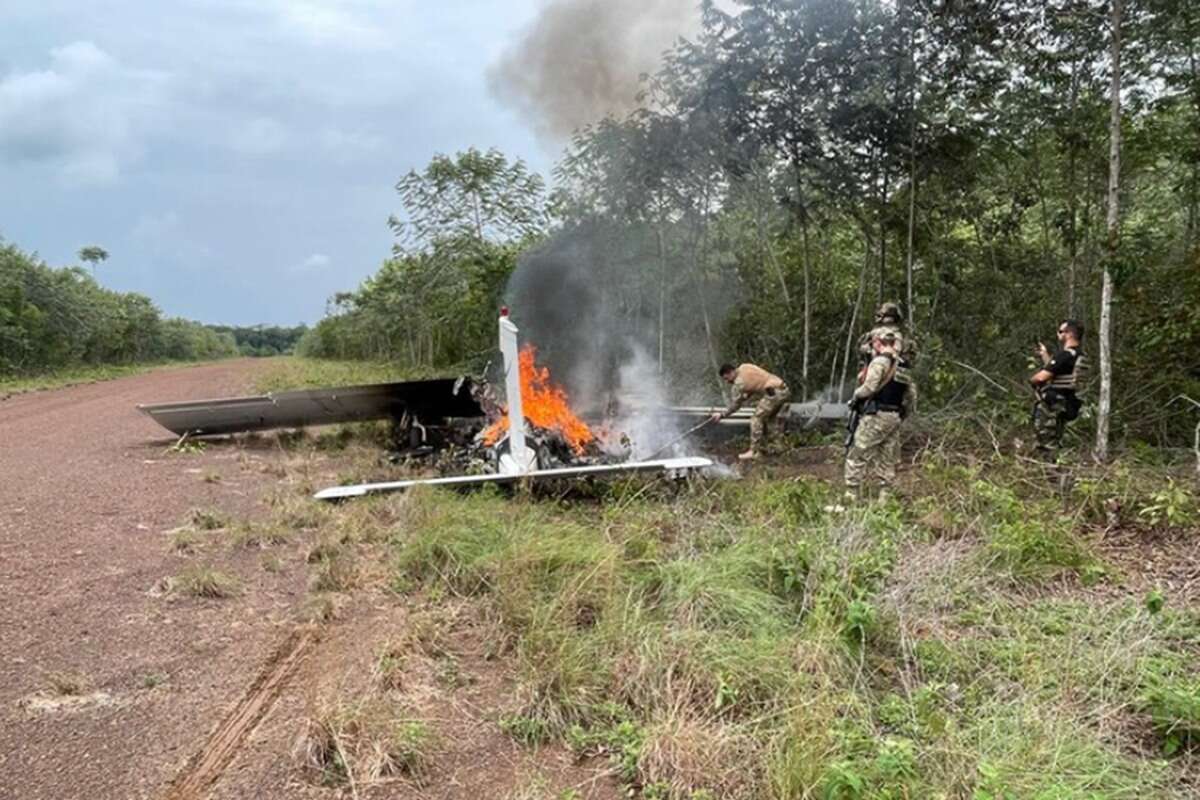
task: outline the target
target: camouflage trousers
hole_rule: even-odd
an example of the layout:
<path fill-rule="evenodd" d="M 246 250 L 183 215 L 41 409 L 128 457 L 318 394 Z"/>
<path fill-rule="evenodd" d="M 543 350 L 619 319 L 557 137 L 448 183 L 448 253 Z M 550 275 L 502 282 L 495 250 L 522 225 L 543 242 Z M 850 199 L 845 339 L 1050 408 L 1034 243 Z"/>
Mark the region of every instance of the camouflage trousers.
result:
<path fill-rule="evenodd" d="M 858 425 L 852 446 L 846 455 L 844 477 L 847 488 L 857 489 L 874 476 L 883 487 L 888 487 L 894 481 L 900 454 L 900 431 L 901 419 L 897 412 L 881 412 L 863 416 Z"/>
<path fill-rule="evenodd" d="M 751 417 L 750 426 L 750 450 L 758 452 L 768 434 L 768 429 L 775 418 L 790 397 L 790 391 L 786 384 L 774 390 L 774 394 L 764 394 L 758 401 Z"/>
<path fill-rule="evenodd" d="M 1060 447 L 1066 424 L 1078 414 L 1077 407 L 1075 414 L 1071 413 L 1069 400 L 1052 394 L 1041 394 L 1035 403 L 1032 415 L 1033 426 L 1039 449 L 1053 451 Z"/>

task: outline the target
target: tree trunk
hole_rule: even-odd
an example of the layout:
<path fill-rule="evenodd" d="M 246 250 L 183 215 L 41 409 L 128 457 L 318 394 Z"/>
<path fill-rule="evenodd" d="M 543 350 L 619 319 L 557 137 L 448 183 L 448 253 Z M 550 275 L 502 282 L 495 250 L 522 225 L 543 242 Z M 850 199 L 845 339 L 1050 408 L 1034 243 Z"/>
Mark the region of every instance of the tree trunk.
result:
<path fill-rule="evenodd" d="M 905 309 L 910 333 L 915 332 L 916 325 L 913 303 L 914 237 L 915 223 L 915 202 L 917 186 L 916 159 L 916 146 L 918 110 L 917 80 L 915 42 L 916 27 L 913 23 L 911 3 L 908 6 L 910 26 L 908 48 L 910 82 L 909 93 L 910 132 L 909 147 L 910 163 L 909 186 L 909 201 L 906 250 L 906 292 Z"/>
<path fill-rule="evenodd" d="M 841 381 L 838 390 L 838 400 L 842 401 L 847 379 L 848 369 L 852 353 L 852 349 L 855 338 L 855 328 L 864 293 L 868 269 L 872 256 L 872 244 L 869 233 L 864 233 L 865 241 L 865 250 L 863 263 L 860 272 L 857 292 L 849 323 L 842 367 Z"/>
<path fill-rule="evenodd" d="M 882 304 L 885 298 L 886 286 L 886 272 L 887 238 L 885 226 L 885 221 L 888 198 L 890 171 L 885 159 L 883 166 L 883 178 L 879 206 L 879 217 L 878 221 L 880 242 L 879 255 L 879 271 L 878 304 Z"/>
<path fill-rule="evenodd" d="M 1101 379 L 1096 442 L 1096 458 L 1102 462 L 1108 461 L 1108 455 L 1112 373 L 1111 308 L 1113 290 L 1111 270 L 1117 256 L 1119 240 L 1119 210 L 1121 123 L 1121 26 L 1122 0 L 1112 0 L 1111 13 L 1111 92 L 1110 157 L 1107 220 L 1107 258 L 1105 262 L 1101 300 L 1100 345 L 1100 371 Z"/>
<path fill-rule="evenodd" d="M 809 391 L 808 376 L 809 370 L 811 311 L 810 300 L 811 296 L 810 285 L 810 252 L 807 207 L 805 209 L 803 218 L 801 222 L 802 230 L 803 254 L 803 318 L 802 389 L 807 401 Z"/>
<path fill-rule="evenodd" d="M 665 325 L 665 293 L 667 274 L 667 270 L 664 241 L 661 222 L 657 229 L 657 242 L 660 265 L 660 273 L 658 311 L 658 372 L 661 376 L 664 371 Z"/>
<path fill-rule="evenodd" d="M 910 333 L 915 331 L 915 316 L 913 306 L 914 231 L 915 225 L 915 201 L 917 184 L 916 179 L 915 137 L 916 135 L 915 112 L 910 133 L 910 174 L 906 264 L 906 302 L 905 309 Z"/>
<path fill-rule="evenodd" d="M 1068 223 L 1067 227 L 1068 249 L 1068 272 L 1066 306 L 1068 313 L 1072 313 L 1075 306 L 1076 284 L 1077 234 L 1076 228 L 1077 220 L 1077 202 L 1075 186 L 1076 178 L 1076 149 L 1072 143 L 1069 156 L 1068 167 Z"/>

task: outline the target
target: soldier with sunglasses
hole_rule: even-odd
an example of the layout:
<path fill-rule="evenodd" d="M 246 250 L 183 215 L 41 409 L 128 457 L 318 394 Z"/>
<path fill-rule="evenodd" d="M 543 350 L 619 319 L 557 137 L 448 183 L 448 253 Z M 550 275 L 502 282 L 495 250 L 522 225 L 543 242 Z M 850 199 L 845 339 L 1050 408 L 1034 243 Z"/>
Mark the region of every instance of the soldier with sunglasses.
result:
<path fill-rule="evenodd" d="M 1035 352 L 1043 365 L 1029 378 L 1037 397 L 1032 414 L 1039 451 L 1052 456 L 1060 446 L 1066 424 L 1077 418 L 1082 407 L 1079 393 L 1086 370 L 1086 360 L 1081 347 L 1084 326 L 1077 321 L 1069 319 L 1061 322 L 1057 330 L 1058 347 L 1053 354 L 1040 341 Z"/>

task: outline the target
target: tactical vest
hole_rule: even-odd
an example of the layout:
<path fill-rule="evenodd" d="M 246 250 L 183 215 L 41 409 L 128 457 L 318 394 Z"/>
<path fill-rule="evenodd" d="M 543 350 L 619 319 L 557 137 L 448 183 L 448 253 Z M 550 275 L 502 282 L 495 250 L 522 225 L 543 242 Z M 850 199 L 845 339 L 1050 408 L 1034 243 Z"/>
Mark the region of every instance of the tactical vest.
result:
<path fill-rule="evenodd" d="M 1060 392 L 1070 392 L 1074 393 L 1082 389 L 1088 370 L 1087 358 L 1076 348 L 1063 348 L 1075 356 L 1073 368 L 1070 373 L 1054 376 L 1050 382 L 1049 387 Z"/>
<path fill-rule="evenodd" d="M 876 393 L 872 399 L 876 405 L 887 408 L 887 410 L 897 410 L 903 406 L 905 396 L 911 380 L 903 360 L 891 355 L 893 374 L 889 381 Z"/>

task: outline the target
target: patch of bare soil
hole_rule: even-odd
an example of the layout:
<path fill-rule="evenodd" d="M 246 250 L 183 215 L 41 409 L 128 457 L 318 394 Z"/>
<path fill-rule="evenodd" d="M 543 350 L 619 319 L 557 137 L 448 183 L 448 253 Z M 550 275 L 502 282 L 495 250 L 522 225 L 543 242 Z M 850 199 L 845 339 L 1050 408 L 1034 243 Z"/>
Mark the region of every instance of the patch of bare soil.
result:
<path fill-rule="evenodd" d="M 1097 550 L 1104 561 L 1115 568 L 1117 574 L 1113 583 L 1115 590 L 1139 596 L 1154 590 L 1161 590 L 1167 602 L 1181 606 L 1200 607 L 1200 530 L 1159 530 L 1122 529 L 1103 534 L 1099 540 Z"/>
<path fill-rule="evenodd" d="M 502 730 L 500 721 L 515 705 L 515 671 L 510 657 L 503 654 L 498 632 L 478 606 L 440 604 L 434 609 L 376 590 L 364 590 L 326 627 L 321 645 L 280 697 L 275 712 L 255 733 L 214 791 L 213 798 L 269 798 L 396 797 L 447 800 L 535 800 L 558 797 L 572 788 L 580 799 L 615 800 L 622 795 L 604 763 L 580 763 L 561 746 L 525 747 Z M 371 708 L 386 707 L 394 720 L 397 709 L 424 733 L 410 769 L 380 770 L 375 757 L 389 747 L 388 738 L 403 734 L 369 727 Z M 312 741 L 328 728 L 336 728 L 340 739 L 334 744 Z"/>
<path fill-rule="evenodd" d="M 16 396 L 0 405 L 0 610 L 0 798 L 158 798 L 226 712 L 246 691 L 266 658 L 293 626 L 293 607 L 304 589 L 305 567 L 300 557 L 264 571 L 258 553 L 222 544 L 222 531 L 208 531 L 199 552 L 176 551 L 168 532 L 184 523 L 190 509 L 216 509 L 233 518 L 259 514 L 259 498 L 278 479 L 263 470 L 286 456 L 278 450 L 250 452 L 231 443 L 185 453 L 167 452 L 175 439 L 135 409 L 135 403 L 244 394 L 262 363 L 247 360 L 147 374 L 108 382 Z M 236 594 L 222 600 L 151 591 L 169 577 L 202 566 L 236 580 Z M 55 678 L 64 674 L 80 676 L 75 687 Z"/>

